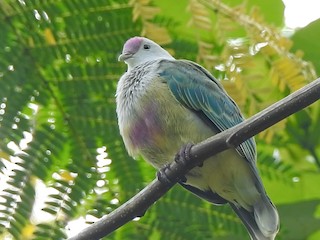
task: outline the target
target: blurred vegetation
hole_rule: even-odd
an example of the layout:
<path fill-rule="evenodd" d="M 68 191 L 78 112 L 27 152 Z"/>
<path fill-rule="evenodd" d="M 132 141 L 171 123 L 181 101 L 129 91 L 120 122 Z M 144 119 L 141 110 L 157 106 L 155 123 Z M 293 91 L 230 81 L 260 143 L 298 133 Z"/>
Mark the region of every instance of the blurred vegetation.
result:
<path fill-rule="evenodd" d="M 155 170 L 142 160 L 133 160 L 127 155 L 118 132 L 114 97 L 117 81 L 127 67 L 116 60 L 126 39 L 136 35 L 147 36 L 167 48 L 175 57 L 194 60 L 206 67 L 223 83 L 226 89 L 239 105 L 246 116 L 250 116 L 315 79 L 320 71 L 318 34 L 320 30 L 319 20 L 298 31 L 289 39 L 282 35 L 284 6 L 280 0 L 265 1 L 251 0 L 246 1 L 216 0 L 183 0 L 173 3 L 167 0 L 108 0 L 104 1 L 92 0 L 45 1 L 3 0 L 0 4 L 0 161 L 1 166 L 0 203 L 0 238 L 10 236 L 14 239 L 65 239 L 68 221 L 87 216 L 101 217 L 126 201 L 155 177 Z M 320 176 L 320 102 L 315 104 L 262 133 L 256 137 L 258 148 L 258 165 L 268 193 L 279 209 L 281 220 L 281 229 L 277 239 L 320 239 L 320 192 L 319 188 Z M 199 199 L 177 186 L 160 200 L 138 221 L 129 222 L 107 238 L 112 239 L 247 239 L 247 234 L 240 222 L 228 206 L 217 207 Z M 46 201 L 42 211 L 50 214 L 47 220 L 37 218 L 36 212 L 39 196 Z M 41 182 L 50 189 L 48 196 L 38 190 Z"/>

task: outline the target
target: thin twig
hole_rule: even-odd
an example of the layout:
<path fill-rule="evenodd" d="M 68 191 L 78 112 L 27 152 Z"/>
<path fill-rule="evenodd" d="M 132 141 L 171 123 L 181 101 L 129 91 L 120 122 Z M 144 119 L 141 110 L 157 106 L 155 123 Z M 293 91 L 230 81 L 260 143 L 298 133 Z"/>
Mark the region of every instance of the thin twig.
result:
<path fill-rule="evenodd" d="M 192 147 L 189 161 L 182 165 L 174 161 L 170 164 L 170 168 L 166 168 L 166 174 L 172 181 L 167 183 L 161 182 L 157 179 L 154 180 L 135 196 L 108 215 L 102 218 L 81 232 L 76 236 L 70 238 L 69 240 L 94 240 L 104 237 L 134 218 L 143 215 L 146 210 L 156 201 L 161 197 L 177 182 L 179 178 L 185 175 L 192 168 L 199 165 L 207 158 L 232 147 L 236 147 L 244 141 L 264 130 L 292 114 L 306 107 L 316 101 L 320 98 L 320 77 L 318 79 L 309 84 L 279 101 L 257 114 L 234 127 L 218 134 Z"/>

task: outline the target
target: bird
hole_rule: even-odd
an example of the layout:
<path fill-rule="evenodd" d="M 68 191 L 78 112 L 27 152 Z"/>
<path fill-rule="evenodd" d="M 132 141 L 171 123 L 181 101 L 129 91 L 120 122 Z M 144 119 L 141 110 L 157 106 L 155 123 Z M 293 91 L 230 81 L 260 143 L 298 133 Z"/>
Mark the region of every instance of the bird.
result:
<path fill-rule="evenodd" d="M 135 158 L 141 156 L 155 168 L 160 169 L 172 162 L 181 147 L 189 143 L 198 143 L 216 134 L 232 127 L 242 122 L 244 118 L 234 100 L 227 94 L 222 85 L 210 72 L 200 65 L 188 60 L 176 59 L 167 51 L 155 42 L 145 37 L 136 36 L 127 40 L 123 46 L 122 53 L 118 56 L 118 61 L 123 61 L 127 66 L 127 70 L 119 79 L 116 91 L 116 110 L 120 134 L 129 155 Z M 267 195 L 256 165 L 256 144 L 254 138 L 250 138 L 235 148 L 229 149 L 206 159 L 203 164 L 190 170 L 179 184 L 199 197 L 217 205 L 229 204 L 245 226 L 252 240 L 274 240 L 279 230 L 279 216 L 276 208 Z"/>

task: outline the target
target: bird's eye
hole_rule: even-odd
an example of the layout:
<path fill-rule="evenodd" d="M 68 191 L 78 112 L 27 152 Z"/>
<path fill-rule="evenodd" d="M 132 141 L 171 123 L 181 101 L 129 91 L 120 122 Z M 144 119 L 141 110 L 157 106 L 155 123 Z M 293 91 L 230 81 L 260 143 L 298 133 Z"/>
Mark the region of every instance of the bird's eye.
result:
<path fill-rule="evenodd" d="M 146 49 L 150 49 L 150 45 L 146 44 L 144 44 L 143 48 Z"/>

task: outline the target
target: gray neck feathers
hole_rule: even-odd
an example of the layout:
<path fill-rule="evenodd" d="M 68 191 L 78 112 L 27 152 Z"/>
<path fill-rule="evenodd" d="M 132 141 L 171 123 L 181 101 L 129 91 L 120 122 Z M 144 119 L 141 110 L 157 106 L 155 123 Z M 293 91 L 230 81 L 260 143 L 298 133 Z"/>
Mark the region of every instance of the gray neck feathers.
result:
<path fill-rule="evenodd" d="M 157 62 L 160 60 L 152 60 L 154 61 L 149 61 L 139 65 L 133 68 L 124 74 L 121 78 L 118 83 L 116 97 L 117 105 L 117 109 L 118 115 L 131 110 L 132 106 L 136 106 L 138 100 L 140 96 L 144 94 L 147 90 L 148 84 L 150 84 L 153 78 L 156 74 L 156 70 L 158 65 Z"/>

